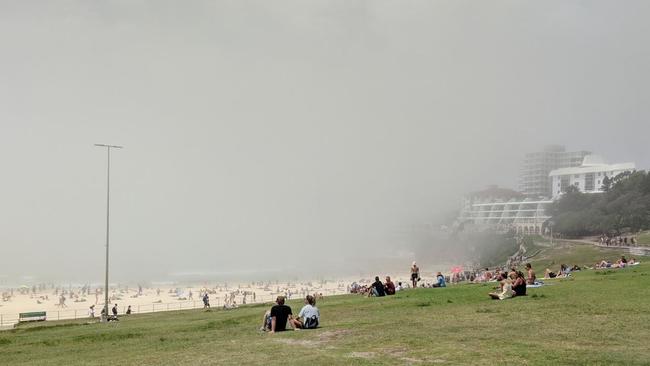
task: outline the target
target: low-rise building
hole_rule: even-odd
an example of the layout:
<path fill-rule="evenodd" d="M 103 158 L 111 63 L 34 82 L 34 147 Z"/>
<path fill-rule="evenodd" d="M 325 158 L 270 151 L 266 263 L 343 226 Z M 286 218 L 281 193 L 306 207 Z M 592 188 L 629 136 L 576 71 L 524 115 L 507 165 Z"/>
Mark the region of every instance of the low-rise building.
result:
<path fill-rule="evenodd" d="M 459 220 L 464 225 L 472 225 L 478 227 L 489 227 L 504 231 L 513 230 L 520 234 L 530 235 L 535 234 L 542 234 L 546 222 L 550 217 L 546 212 L 547 208 L 553 201 L 530 198 L 511 190 L 494 187 L 488 189 L 470 194 L 463 199 Z"/>

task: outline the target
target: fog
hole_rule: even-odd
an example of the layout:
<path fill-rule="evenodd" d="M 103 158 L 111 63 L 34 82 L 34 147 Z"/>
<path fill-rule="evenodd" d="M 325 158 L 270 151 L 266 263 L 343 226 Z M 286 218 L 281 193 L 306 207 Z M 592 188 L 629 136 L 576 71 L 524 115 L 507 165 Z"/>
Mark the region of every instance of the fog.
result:
<path fill-rule="evenodd" d="M 650 166 L 647 150 L 650 109 L 650 2 L 644 1 L 86 1 L 0 1 L 0 277 L 5 278 L 36 278 L 40 281 L 95 281 L 103 279 L 106 195 L 106 151 L 92 145 L 99 142 L 125 146 L 111 154 L 111 278 L 122 281 L 206 274 L 323 275 L 379 269 L 379 263 L 407 267 L 413 259 L 434 262 L 445 258 L 414 258 L 412 228 L 432 224 L 458 207 L 462 194 L 493 184 L 514 188 L 523 154 L 554 143 L 597 152 L 610 161 L 635 161 L 639 169 Z M 431 246 L 454 244 L 431 242 Z"/>

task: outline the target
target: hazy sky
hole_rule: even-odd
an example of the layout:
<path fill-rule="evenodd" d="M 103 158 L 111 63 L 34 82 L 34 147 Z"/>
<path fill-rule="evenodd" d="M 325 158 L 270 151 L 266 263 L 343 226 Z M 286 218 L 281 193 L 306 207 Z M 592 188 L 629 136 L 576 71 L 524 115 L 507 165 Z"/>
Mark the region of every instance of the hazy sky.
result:
<path fill-rule="evenodd" d="M 112 269 L 116 279 L 142 279 L 180 272 L 251 270 L 299 271 L 315 265 L 322 269 L 361 255 L 395 257 L 405 243 L 395 233 L 414 224 L 430 222 L 436 213 L 456 207 L 461 193 L 493 183 L 514 187 L 523 153 L 553 142 L 600 153 L 609 161 L 635 161 L 640 168 L 649 168 L 650 1 L 242 1 L 0 1 L 0 276 L 37 275 L 41 278 L 102 279 L 105 226 L 106 153 L 93 143 L 124 144 L 125 149 L 112 154 Z"/>

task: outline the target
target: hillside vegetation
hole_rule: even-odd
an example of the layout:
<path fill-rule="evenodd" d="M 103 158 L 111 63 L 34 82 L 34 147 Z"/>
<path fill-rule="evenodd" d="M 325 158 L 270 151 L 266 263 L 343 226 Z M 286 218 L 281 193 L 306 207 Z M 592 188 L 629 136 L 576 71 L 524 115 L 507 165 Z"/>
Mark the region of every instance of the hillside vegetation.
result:
<path fill-rule="evenodd" d="M 568 237 L 575 237 L 604 234 L 615 235 L 628 231 L 634 232 L 650 229 L 650 175 L 645 171 L 639 171 L 632 173 L 624 173 L 617 176 L 612 180 L 606 180 L 604 186 L 605 192 L 601 194 L 595 194 L 581 193 L 571 186 L 561 198 L 550 206 L 549 213 L 552 217 L 555 224 L 554 231 Z"/>

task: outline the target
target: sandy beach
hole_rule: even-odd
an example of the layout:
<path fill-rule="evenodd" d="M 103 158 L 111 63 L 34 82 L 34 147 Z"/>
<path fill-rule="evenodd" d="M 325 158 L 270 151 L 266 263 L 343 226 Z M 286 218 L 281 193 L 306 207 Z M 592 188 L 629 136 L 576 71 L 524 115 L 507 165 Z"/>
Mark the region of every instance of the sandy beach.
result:
<path fill-rule="evenodd" d="M 158 286 L 154 283 L 146 286 L 132 285 L 110 285 L 109 307 L 118 306 L 118 314 L 125 314 L 129 305 L 133 314 L 152 312 L 203 308 L 202 295 L 207 292 L 209 297 L 209 303 L 212 308 L 232 308 L 247 304 L 258 303 L 272 303 L 278 295 L 284 295 L 291 299 L 302 298 L 308 294 L 322 294 L 324 297 L 349 293 L 349 285 L 355 282 L 362 284 L 370 284 L 375 279 L 372 275 L 327 280 L 276 281 L 237 283 L 209 283 L 167 284 Z M 25 312 L 46 311 L 48 320 L 70 319 L 90 317 L 90 306 L 95 304 L 95 316 L 98 317 L 104 304 L 103 286 L 99 285 L 72 286 L 68 285 L 41 284 L 2 289 L 2 298 L 0 302 L 1 327 L 17 323 L 19 314 Z M 409 274 L 405 272 L 392 277 L 394 282 L 409 283 Z M 423 282 L 433 282 L 433 276 L 422 276 Z M 380 275 L 382 282 L 385 276 Z"/>

